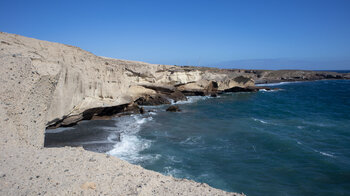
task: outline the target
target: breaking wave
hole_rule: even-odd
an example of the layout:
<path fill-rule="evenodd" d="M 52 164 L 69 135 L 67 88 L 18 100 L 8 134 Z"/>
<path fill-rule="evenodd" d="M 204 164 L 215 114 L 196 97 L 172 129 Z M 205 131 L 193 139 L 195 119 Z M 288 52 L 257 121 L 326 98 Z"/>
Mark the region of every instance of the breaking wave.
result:
<path fill-rule="evenodd" d="M 300 81 L 294 81 L 292 82 L 286 82 L 272 83 L 260 84 L 256 84 L 256 86 L 273 86 L 284 85 L 289 84 L 300 83 Z"/>
<path fill-rule="evenodd" d="M 150 147 L 152 141 L 142 138 L 137 134 L 140 130 L 142 125 L 147 122 L 148 122 L 154 119 L 151 117 L 147 117 L 145 118 L 140 115 L 132 115 L 131 117 L 127 117 L 118 119 L 119 121 L 115 124 L 120 132 L 120 141 L 115 144 L 112 150 L 106 153 L 117 157 L 132 163 L 140 162 L 152 159 L 156 159 L 160 156 L 154 155 L 141 155 L 140 152 Z M 111 133 L 111 135 L 107 138 L 112 140 L 117 138 L 116 133 Z"/>
<path fill-rule="evenodd" d="M 187 104 L 194 103 L 201 100 L 204 100 L 209 99 L 214 97 L 206 96 L 188 96 L 186 101 L 180 101 L 174 102 L 176 101 L 172 100 L 171 101 L 172 106 L 174 104 Z"/>
<path fill-rule="evenodd" d="M 268 124 L 268 122 L 255 118 L 252 118 L 253 120 L 264 124 Z"/>

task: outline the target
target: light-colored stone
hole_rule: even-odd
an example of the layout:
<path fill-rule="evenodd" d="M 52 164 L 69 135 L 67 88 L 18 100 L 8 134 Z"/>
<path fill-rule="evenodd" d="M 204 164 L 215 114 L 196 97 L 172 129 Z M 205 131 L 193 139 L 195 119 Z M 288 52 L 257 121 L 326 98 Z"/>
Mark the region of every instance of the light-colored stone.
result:
<path fill-rule="evenodd" d="M 86 182 L 80 186 L 82 187 L 80 188 L 87 190 L 87 189 L 91 189 L 95 190 L 96 188 L 96 184 L 93 182 Z"/>

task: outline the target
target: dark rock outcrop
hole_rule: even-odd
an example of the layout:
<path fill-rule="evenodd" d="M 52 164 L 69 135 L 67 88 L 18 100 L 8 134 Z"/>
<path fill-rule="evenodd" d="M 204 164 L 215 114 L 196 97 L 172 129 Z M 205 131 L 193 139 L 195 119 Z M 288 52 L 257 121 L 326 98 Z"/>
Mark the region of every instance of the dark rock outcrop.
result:
<path fill-rule="evenodd" d="M 159 94 L 160 94 L 165 97 L 169 98 L 175 101 L 175 102 L 180 101 L 186 101 L 187 99 L 187 97 L 180 91 L 173 87 L 166 87 L 156 86 L 146 85 L 142 85 L 143 87 L 151 89 L 155 91 Z"/>
<path fill-rule="evenodd" d="M 207 87 L 205 88 L 204 93 L 207 95 L 216 94 L 218 90 L 218 83 L 215 81 L 210 81 Z"/>
<path fill-rule="evenodd" d="M 252 86 L 244 88 L 240 87 L 235 87 L 228 89 L 227 89 L 223 92 L 256 92 L 260 90 L 268 90 L 266 91 L 275 90 L 281 90 L 278 88 L 274 88 L 259 86 Z"/>
<path fill-rule="evenodd" d="M 181 91 L 184 95 L 189 96 L 205 96 L 205 93 L 202 91 L 188 90 L 185 90 Z"/>
<path fill-rule="evenodd" d="M 68 127 L 76 125 L 79 122 L 83 120 L 107 120 L 113 117 L 114 116 L 120 116 L 134 114 L 138 114 L 145 110 L 142 109 L 144 108 L 140 108 L 137 104 L 133 103 L 129 104 L 127 104 L 109 107 L 102 107 L 92 108 L 85 111 L 82 114 L 65 117 L 63 119 L 51 124 L 47 127 L 48 129 L 52 128 L 63 127 Z"/>
<path fill-rule="evenodd" d="M 211 93 L 211 95 L 209 96 L 213 97 L 217 97 L 217 94 L 215 93 Z"/>
<path fill-rule="evenodd" d="M 144 114 L 145 112 L 144 108 L 142 107 L 141 106 L 139 110 L 140 114 Z"/>
<path fill-rule="evenodd" d="M 242 87 L 235 87 L 228 89 L 224 90 L 224 92 L 257 92 L 259 89 L 251 87 L 244 88 Z"/>
<path fill-rule="evenodd" d="M 173 105 L 169 107 L 166 109 L 166 111 L 171 112 L 180 112 L 181 111 L 179 107 L 180 106 L 178 106 Z"/>
<path fill-rule="evenodd" d="M 176 102 L 179 101 L 186 101 L 187 99 L 187 97 L 181 92 L 177 90 L 175 90 L 175 91 L 169 94 L 168 97 Z"/>
<path fill-rule="evenodd" d="M 134 102 L 138 104 L 139 105 L 157 105 L 170 104 L 170 102 L 167 98 L 167 97 L 161 94 L 157 94 L 155 95 L 146 95 L 142 97 L 141 97 Z"/>

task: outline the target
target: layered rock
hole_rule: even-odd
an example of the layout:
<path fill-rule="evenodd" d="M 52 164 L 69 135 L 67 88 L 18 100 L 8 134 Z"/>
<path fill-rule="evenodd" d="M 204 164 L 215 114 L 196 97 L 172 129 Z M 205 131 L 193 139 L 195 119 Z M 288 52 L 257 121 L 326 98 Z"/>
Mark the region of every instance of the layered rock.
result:
<path fill-rule="evenodd" d="M 167 104 L 172 99 L 176 101 L 187 99 L 180 91 L 188 95 L 208 95 L 214 90 L 211 84 L 218 82 L 218 86 L 215 90 L 229 88 L 237 84 L 242 86 L 253 85 L 244 81 L 238 81 L 224 73 L 212 73 L 208 70 L 194 70 L 183 67 L 150 64 L 141 62 L 118 60 L 96 56 L 77 47 L 33 39 L 11 34 L 1 33 L 0 38 L 2 42 L 1 46 L 2 70 L 10 76 L 15 77 L 7 80 L 5 85 L 12 80 L 21 80 L 22 83 L 13 84 L 14 89 L 24 89 L 19 93 L 11 92 L 16 96 L 20 95 L 28 98 L 12 104 L 19 106 L 26 105 L 31 101 L 37 102 L 44 101 L 40 106 L 27 109 L 34 113 L 41 113 L 40 128 L 34 128 L 38 131 L 27 130 L 27 125 L 32 123 L 18 121 L 18 125 L 23 132 L 23 139 L 36 146 L 41 146 L 44 132 L 43 121 L 45 126 L 70 125 L 80 120 L 91 118 L 84 113 L 92 109 L 96 111 L 102 110 L 97 108 L 112 107 L 129 104 L 135 101 L 141 104 Z M 23 114 L 13 114 L 18 118 L 22 118 Z M 12 94 L 9 92 L 5 92 L 1 95 Z M 6 99 L 10 101 L 14 99 Z"/>

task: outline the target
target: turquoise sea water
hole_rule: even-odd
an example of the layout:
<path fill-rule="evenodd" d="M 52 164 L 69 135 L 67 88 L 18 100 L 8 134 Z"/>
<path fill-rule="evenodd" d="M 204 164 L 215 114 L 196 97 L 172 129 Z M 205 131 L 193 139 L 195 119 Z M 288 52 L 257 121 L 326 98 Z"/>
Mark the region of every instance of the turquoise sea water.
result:
<path fill-rule="evenodd" d="M 224 94 L 217 98 L 199 97 L 193 97 L 187 102 L 181 102 L 179 105 L 183 112 L 177 113 L 164 112 L 167 106 L 149 107 L 155 111 L 144 115 L 126 116 L 107 121 L 95 121 L 85 122 L 75 127 L 50 131 L 46 134 L 47 146 L 81 145 L 90 150 L 106 152 L 135 164 L 139 164 L 145 168 L 176 177 L 192 179 L 227 191 L 242 192 L 248 195 L 350 195 L 350 81 L 340 80 L 326 81 L 284 83 L 274 86 L 283 89 L 278 91 L 268 92 Z"/>

